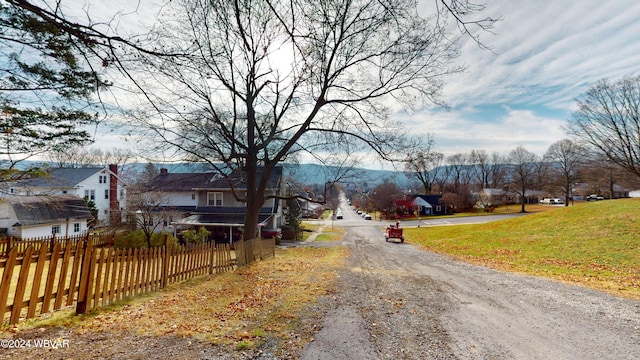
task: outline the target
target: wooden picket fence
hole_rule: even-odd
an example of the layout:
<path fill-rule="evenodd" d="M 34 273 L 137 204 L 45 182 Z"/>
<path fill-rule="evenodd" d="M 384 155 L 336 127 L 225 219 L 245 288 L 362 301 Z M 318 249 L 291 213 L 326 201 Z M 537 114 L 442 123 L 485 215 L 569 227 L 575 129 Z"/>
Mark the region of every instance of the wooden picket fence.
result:
<path fill-rule="evenodd" d="M 242 266 L 253 262 L 256 260 L 262 260 L 266 258 L 275 256 L 275 238 L 267 238 L 263 239 L 257 238 L 259 239 L 248 240 L 242 241 L 235 244 L 235 251 L 238 264 Z"/>
<path fill-rule="evenodd" d="M 63 247 L 62 243 L 56 243 L 51 251 L 45 246 L 28 246 L 19 257 L 19 247 L 13 247 L 6 258 L 0 260 L 1 279 L 0 290 L 0 324 L 5 324 L 5 316 L 9 313 L 9 324 L 67 306 L 75 305 L 78 314 L 130 297 L 160 289 L 172 283 L 203 275 L 233 270 L 237 266 L 236 254 L 247 246 L 252 249 L 254 258 L 265 258 L 275 255 L 275 239 L 258 239 L 236 243 L 235 253 L 228 244 L 207 243 L 183 247 L 165 245 L 157 248 L 127 249 L 99 248 L 93 245 L 92 240 L 88 239 L 73 246 Z"/>
<path fill-rule="evenodd" d="M 15 247 L 17 247 L 18 256 L 23 256 L 27 248 L 31 246 L 37 251 L 42 247 L 48 247 L 49 251 L 52 251 L 54 247 L 59 242 L 64 250 L 67 246 L 76 247 L 81 242 L 90 237 L 95 247 L 106 246 L 114 246 L 116 233 L 114 232 L 104 232 L 102 233 L 95 233 L 78 235 L 66 237 L 58 237 L 54 235 L 44 237 L 34 238 L 18 239 L 11 237 L 3 239 L 0 239 L 0 257 L 8 257 L 9 251 Z"/>

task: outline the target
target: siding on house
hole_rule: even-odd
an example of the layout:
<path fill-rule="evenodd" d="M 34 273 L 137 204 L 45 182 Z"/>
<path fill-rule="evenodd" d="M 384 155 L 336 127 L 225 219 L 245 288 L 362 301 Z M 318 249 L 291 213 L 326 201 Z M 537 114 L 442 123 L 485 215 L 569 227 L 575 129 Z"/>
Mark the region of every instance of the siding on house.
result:
<path fill-rule="evenodd" d="M 158 216 L 172 217 L 176 226 L 202 226 L 221 227 L 225 226 L 240 227 L 244 220 L 244 215 L 246 211 L 246 204 L 235 197 L 234 192 L 242 197 L 245 192 L 244 174 L 240 172 L 235 172 L 224 178 L 215 173 L 170 173 L 165 169 L 161 169 L 161 173 L 152 179 L 148 185 L 148 193 L 155 193 L 154 198 L 159 200 L 160 207 Z M 266 228 L 278 228 L 283 224 L 282 203 L 279 199 L 272 198 L 266 200 L 260 211 L 260 224 Z M 266 195 L 271 196 L 280 194 L 282 190 L 282 167 L 277 167 L 271 174 L 268 180 Z M 177 230 L 170 223 L 165 226 L 161 226 L 158 230 Z"/>
<path fill-rule="evenodd" d="M 51 169 L 48 176 L 21 181 L 10 184 L 4 192 L 10 195 L 20 195 L 24 196 L 37 195 L 73 195 L 93 201 L 98 211 L 98 225 L 109 225 L 112 221 L 112 216 L 120 217 L 125 212 L 126 200 L 126 185 L 117 175 L 117 165 L 110 165 L 110 168 L 102 167 L 70 168 L 59 168 Z M 115 195 L 116 199 L 111 198 Z"/>
<path fill-rule="evenodd" d="M 0 228 L 4 230 L 8 236 L 23 238 L 50 236 L 54 233 L 58 236 L 66 236 L 79 235 L 88 231 L 87 223 L 92 216 L 83 199 L 73 195 L 39 195 L 37 196 L 11 196 L 0 199 Z"/>

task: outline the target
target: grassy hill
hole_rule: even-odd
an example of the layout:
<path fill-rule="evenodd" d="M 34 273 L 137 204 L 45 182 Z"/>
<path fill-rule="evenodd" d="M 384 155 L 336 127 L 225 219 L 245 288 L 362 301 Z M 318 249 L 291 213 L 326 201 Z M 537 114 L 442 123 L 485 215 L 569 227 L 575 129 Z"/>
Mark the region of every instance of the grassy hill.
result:
<path fill-rule="evenodd" d="M 640 199 L 622 199 L 587 203 L 569 207 L 560 207 L 522 217 L 491 223 L 450 227 L 430 227 L 405 230 L 409 242 L 419 244 L 430 250 L 451 255 L 465 260 L 499 269 L 547 277 L 587 286 L 630 298 L 640 299 Z"/>

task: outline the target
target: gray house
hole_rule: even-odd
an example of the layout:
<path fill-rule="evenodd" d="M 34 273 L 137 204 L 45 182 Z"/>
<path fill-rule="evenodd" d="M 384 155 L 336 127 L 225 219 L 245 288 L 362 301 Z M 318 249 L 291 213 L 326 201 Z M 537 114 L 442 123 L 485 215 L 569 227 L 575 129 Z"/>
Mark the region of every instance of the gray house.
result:
<path fill-rule="evenodd" d="M 157 216 L 164 217 L 164 225 L 160 229 L 177 233 L 182 230 L 204 227 L 211 232 L 211 237 L 219 242 L 231 242 L 240 236 L 244 223 L 246 208 L 245 203 L 241 199 L 245 193 L 244 174 L 240 171 L 235 172 L 226 177 L 222 177 L 216 173 L 170 173 L 165 169 L 161 169 L 161 173 L 152 179 L 148 186 L 147 198 L 156 203 Z M 276 197 L 283 194 L 282 167 L 276 167 L 269 177 L 266 193 L 268 198 L 260 211 L 259 220 L 260 229 L 275 229 L 280 228 L 283 222 L 283 202 Z M 156 223 L 158 219 L 149 221 Z"/>

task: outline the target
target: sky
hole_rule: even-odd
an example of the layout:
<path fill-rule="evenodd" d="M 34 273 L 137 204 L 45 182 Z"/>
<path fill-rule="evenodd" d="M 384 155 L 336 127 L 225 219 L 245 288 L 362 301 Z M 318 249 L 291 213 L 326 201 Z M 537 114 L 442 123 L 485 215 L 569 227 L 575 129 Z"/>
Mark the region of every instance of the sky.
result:
<path fill-rule="evenodd" d="M 460 56 L 457 60 L 467 71 L 444 78 L 443 99 L 450 108 L 446 110 L 432 107 L 420 109 L 411 113 L 399 112 L 395 114 L 413 134 L 431 134 L 435 142 L 435 149 L 447 155 L 483 150 L 490 154 L 496 152 L 505 155 L 519 145 L 541 156 L 551 144 L 568 136 L 563 129 L 575 108 L 577 98 L 597 81 L 603 79 L 616 80 L 628 75 L 640 75 L 640 1 L 634 0 L 488 0 L 485 11 L 476 16 L 501 18 L 490 32 L 475 31 L 483 44 L 493 50 L 484 49 L 467 36 L 460 43 Z M 108 143 L 107 148 L 114 146 L 116 134 L 102 133 L 95 146 Z M 390 169 L 391 165 L 372 161 L 363 167 Z M 109 2 L 98 2 L 93 9 L 99 9 Z M 433 6 L 433 1 L 423 1 L 425 6 Z"/>
<path fill-rule="evenodd" d="M 500 19 L 490 33 L 478 31 L 481 41 L 493 51 L 480 48 L 474 41 L 468 38 L 461 44 L 459 62 L 466 66 L 466 72 L 446 78 L 444 89 L 444 99 L 450 107 L 449 112 L 438 109 L 425 109 L 410 115 L 400 114 L 409 128 L 433 134 L 437 149 L 446 154 L 467 153 L 474 149 L 505 154 L 520 145 L 541 156 L 553 142 L 568 137 L 562 128 L 576 108 L 576 98 L 582 95 L 595 82 L 602 79 L 616 80 L 628 75 L 640 75 L 640 2 L 633 0 L 494 0 L 487 3 L 485 12 L 492 17 Z"/>

